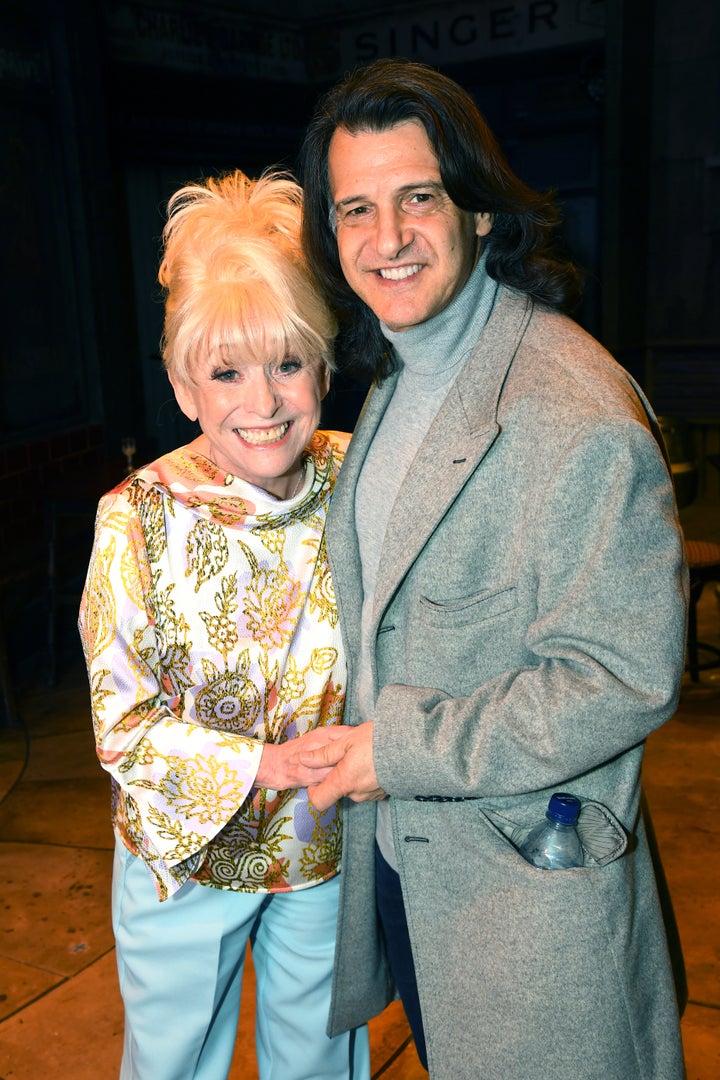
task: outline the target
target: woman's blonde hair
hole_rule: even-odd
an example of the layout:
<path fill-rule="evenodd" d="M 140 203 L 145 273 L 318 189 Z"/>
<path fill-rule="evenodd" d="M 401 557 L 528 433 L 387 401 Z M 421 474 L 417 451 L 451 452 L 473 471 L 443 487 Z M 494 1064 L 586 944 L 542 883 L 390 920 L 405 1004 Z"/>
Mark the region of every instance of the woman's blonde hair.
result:
<path fill-rule="evenodd" d="M 288 173 L 268 169 L 254 182 L 239 170 L 182 187 L 168 200 L 168 220 L 163 231 L 163 255 L 158 277 L 166 293 L 162 356 L 169 375 L 184 382 L 191 382 L 199 359 L 215 355 L 221 364 L 239 355 L 252 361 L 275 362 L 291 355 L 305 362 L 317 360 L 333 367 L 333 343 L 338 327 L 301 252 L 302 189 Z"/>

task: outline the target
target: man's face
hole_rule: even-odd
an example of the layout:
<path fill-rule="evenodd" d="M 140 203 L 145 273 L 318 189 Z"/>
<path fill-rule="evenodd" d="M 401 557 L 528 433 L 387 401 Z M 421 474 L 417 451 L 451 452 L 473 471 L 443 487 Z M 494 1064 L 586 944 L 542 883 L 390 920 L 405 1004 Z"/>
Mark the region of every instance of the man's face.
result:
<path fill-rule="evenodd" d="M 328 161 L 330 186 L 337 220 L 337 238 L 340 264 L 348 284 L 386 326 L 397 332 L 426 321 L 445 309 L 464 287 L 473 269 L 481 245 L 478 238 L 488 234 L 493 225 L 490 214 L 461 211 L 451 200 L 442 186 L 438 162 L 424 127 L 417 121 L 406 121 L 384 131 L 351 133 L 339 127 L 330 142 Z"/>

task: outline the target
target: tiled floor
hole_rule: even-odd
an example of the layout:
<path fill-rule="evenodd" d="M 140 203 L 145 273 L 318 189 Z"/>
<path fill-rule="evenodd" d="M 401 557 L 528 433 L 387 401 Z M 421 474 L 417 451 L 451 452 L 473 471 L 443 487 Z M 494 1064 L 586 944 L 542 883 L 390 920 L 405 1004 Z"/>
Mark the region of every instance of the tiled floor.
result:
<path fill-rule="evenodd" d="M 108 816 L 108 782 L 94 758 L 83 669 L 76 653 L 67 663 L 61 684 L 51 691 L 41 686 L 21 692 L 21 710 L 29 738 L 18 728 L 0 731 L 0 1080 L 112 1080 L 117 1074 L 122 1038 L 122 1008 L 116 984 L 109 904 L 112 840 Z M 675 905 L 687 965 L 690 1001 L 682 1023 L 689 1080 L 716 1080 L 720 1075 L 720 696 L 720 670 L 704 672 L 698 685 L 686 678 L 679 710 L 673 719 L 649 739 L 644 779 Z M 418 1080 L 427 1076 L 418 1063 L 401 1007 L 396 1004 L 371 1025 L 374 1076 L 390 1080 Z M 256 1080 L 252 1041 L 252 974 L 249 970 L 232 1080 Z M 720 641 L 720 606 L 713 587 L 707 586 L 701 605 L 701 639 Z"/>
<path fill-rule="evenodd" d="M 116 983 L 113 936 L 108 915 L 113 840 L 108 818 L 108 780 L 98 766 L 88 722 L 87 695 L 82 666 L 78 662 L 51 693 L 41 688 L 22 697 L 22 713 L 29 732 L 29 754 L 21 731 L 0 731 L 0 879 L 3 883 L 0 904 L 0 1080 L 110 1080 L 117 1075 L 122 1045 L 122 1006 Z M 419 1064 L 401 1006 L 396 1003 L 372 1028 L 373 1075 L 393 1080 L 413 1080 L 427 1075 Z M 247 972 L 237 1051 L 229 1080 L 256 1080 L 253 1044 L 253 975 L 250 963 Z"/>

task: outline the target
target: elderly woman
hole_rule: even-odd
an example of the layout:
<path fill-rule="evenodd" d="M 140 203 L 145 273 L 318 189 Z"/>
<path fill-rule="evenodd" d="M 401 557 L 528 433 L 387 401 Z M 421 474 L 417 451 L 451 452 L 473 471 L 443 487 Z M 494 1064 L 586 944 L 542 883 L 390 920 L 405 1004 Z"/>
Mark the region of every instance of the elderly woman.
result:
<path fill-rule="evenodd" d="M 337 907 L 341 823 L 335 807 L 321 814 L 308 802 L 306 785 L 325 775 L 301 766 L 297 749 L 321 746 L 342 718 L 346 669 L 324 542 L 325 514 L 349 437 L 316 429 L 329 380 L 335 324 L 300 253 L 301 191 L 288 175 L 267 172 L 256 183 L 239 172 L 180 189 L 170 200 L 159 279 L 166 293 L 163 357 L 178 404 L 202 429 L 197 440 L 140 469 L 101 500 L 79 625 L 89 673 L 97 754 L 112 778 L 116 850 L 113 878 L 113 919 L 126 1023 L 121 1077 L 139 1080 L 227 1077 L 234 1051 L 246 944 L 252 946 L 257 988 L 256 1050 L 261 1080 L 355 1079 L 369 1076 L 367 1029 L 330 1039 L 326 1035 Z"/>

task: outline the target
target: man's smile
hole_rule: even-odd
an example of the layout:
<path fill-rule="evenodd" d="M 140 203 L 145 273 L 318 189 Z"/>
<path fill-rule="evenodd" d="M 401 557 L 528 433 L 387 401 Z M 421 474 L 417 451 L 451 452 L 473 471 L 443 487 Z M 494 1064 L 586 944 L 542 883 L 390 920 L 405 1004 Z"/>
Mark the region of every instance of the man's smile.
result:
<path fill-rule="evenodd" d="M 402 280 L 414 275 L 423 269 L 422 264 L 412 264 L 406 266 L 394 268 L 382 268 L 377 271 L 380 276 L 384 279 L 393 281 Z"/>

